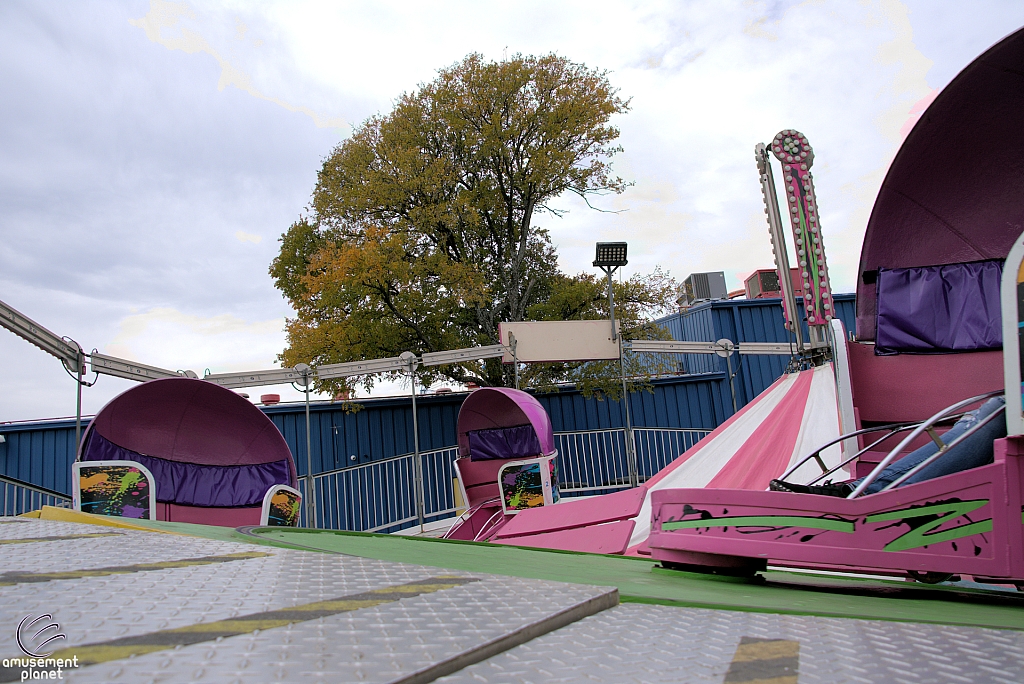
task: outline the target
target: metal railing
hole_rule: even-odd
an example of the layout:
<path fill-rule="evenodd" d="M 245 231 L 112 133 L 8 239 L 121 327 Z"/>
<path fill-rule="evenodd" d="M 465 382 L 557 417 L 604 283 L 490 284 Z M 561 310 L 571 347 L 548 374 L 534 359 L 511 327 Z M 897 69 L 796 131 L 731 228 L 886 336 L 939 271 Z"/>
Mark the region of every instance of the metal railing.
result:
<path fill-rule="evenodd" d="M 417 504 L 422 496 L 425 523 L 456 515 L 456 476 L 452 462 L 459 456 L 457 446 L 420 453 L 424 491 L 416 492 L 413 454 L 405 454 L 382 460 L 314 475 L 315 526 L 326 529 L 374 532 L 391 532 L 418 524 Z M 631 473 L 626 448 L 626 432 L 622 429 L 599 430 L 555 433 L 561 495 L 566 496 L 590 495 L 629 488 Z M 639 482 L 647 480 L 710 432 L 705 430 L 655 428 L 632 428 L 636 460 L 636 475 Z M 71 496 L 0 475 L 0 515 L 16 515 L 45 506 L 71 507 Z M 299 480 L 299 488 L 305 498 L 308 489 L 308 477 Z M 300 513 L 300 526 L 308 526 L 305 505 Z"/>
<path fill-rule="evenodd" d="M 72 504 L 72 498 L 62 493 L 40 487 L 12 478 L 0 475 L 0 515 L 7 516 L 12 516 L 39 509 L 44 505 L 66 508 L 70 508 Z"/>
<path fill-rule="evenodd" d="M 632 428 L 635 445 L 639 481 L 642 482 L 652 477 L 710 433 L 710 430 L 651 428 Z"/>
<path fill-rule="evenodd" d="M 413 526 L 418 522 L 413 454 L 404 454 L 387 459 L 313 475 L 317 528 L 374 532 L 389 532 Z M 566 496 L 590 495 L 629 488 L 631 475 L 626 450 L 625 429 L 600 430 L 555 433 L 561 495 Z M 633 428 L 633 434 L 639 482 L 648 479 L 708 434 L 710 430 L 643 428 Z M 422 495 L 425 523 L 456 515 L 454 461 L 458 456 L 457 446 L 421 453 L 424 489 Z M 305 495 L 308 481 L 304 477 L 300 482 L 300 490 Z M 299 525 L 306 526 L 304 506 Z"/>
<path fill-rule="evenodd" d="M 327 529 L 377 532 L 405 528 L 418 521 L 413 454 L 403 454 L 395 457 L 362 465 L 320 473 L 313 476 L 316 507 L 316 526 Z M 427 522 L 455 515 L 454 472 L 452 462 L 458 457 L 458 448 L 452 447 L 420 453 L 425 488 L 422 494 L 424 505 L 424 520 Z M 306 478 L 302 479 L 299 487 L 305 497 Z M 306 525 L 304 510 L 299 525 Z"/>

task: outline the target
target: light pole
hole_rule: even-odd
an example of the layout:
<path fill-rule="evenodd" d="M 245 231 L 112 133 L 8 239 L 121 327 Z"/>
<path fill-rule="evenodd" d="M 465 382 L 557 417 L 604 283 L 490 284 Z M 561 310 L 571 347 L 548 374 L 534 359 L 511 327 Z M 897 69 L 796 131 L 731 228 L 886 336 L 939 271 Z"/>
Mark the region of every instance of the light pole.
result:
<path fill-rule="evenodd" d="M 627 242 L 598 242 L 596 246 L 596 253 L 593 265 L 599 268 L 607 274 L 609 307 L 610 315 L 612 340 L 618 342 L 620 366 L 620 374 L 623 390 L 623 399 L 625 435 L 625 443 L 629 472 L 630 486 L 635 487 L 639 485 L 636 460 L 630 419 L 628 390 L 625 375 L 622 343 L 615 326 L 613 283 L 613 273 L 622 266 L 627 265 Z"/>

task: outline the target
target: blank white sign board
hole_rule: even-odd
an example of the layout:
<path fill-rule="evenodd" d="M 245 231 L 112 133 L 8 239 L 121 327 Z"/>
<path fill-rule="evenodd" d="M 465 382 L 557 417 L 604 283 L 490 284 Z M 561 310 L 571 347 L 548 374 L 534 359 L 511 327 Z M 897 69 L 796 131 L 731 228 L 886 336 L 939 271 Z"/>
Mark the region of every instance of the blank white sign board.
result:
<path fill-rule="evenodd" d="M 502 363 L 513 363 L 510 334 L 514 336 L 516 344 L 516 360 L 527 363 L 607 360 L 619 358 L 619 345 L 617 340 L 612 340 L 610 320 L 584 320 L 578 321 L 505 322 L 499 323 L 499 333 L 502 344 L 507 346 Z"/>

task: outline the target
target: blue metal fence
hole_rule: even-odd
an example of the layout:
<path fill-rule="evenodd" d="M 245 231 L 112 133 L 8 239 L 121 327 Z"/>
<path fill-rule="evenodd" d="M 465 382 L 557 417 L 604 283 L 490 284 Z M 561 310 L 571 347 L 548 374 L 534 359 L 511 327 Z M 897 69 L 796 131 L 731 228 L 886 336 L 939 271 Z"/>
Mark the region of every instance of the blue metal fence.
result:
<path fill-rule="evenodd" d="M 417 494 L 414 488 L 414 454 L 404 454 L 392 458 L 313 475 L 316 506 L 316 526 L 325 529 L 382 532 L 392 532 L 418 525 Z M 568 497 L 612 492 L 629 487 L 629 467 L 625 446 L 627 437 L 624 428 L 575 432 L 554 433 L 561 494 Z M 420 453 L 424 473 L 423 516 L 425 523 L 453 517 L 458 513 L 453 462 L 459 455 L 455 447 Z M 644 428 L 632 431 L 641 482 L 651 477 L 709 433 L 705 430 L 661 429 Z M 299 525 L 308 525 L 304 506 Z M 304 477 L 299 488 L 305 494 L 308 482 Z"/>
<path fill-rule="evenodd" d="M 654 379 L 652 392 L 632 392 L 628 399 L 635 435 L 638 473 L 642 479 L 653 474 L 685 442 L 641 443 L 641 437 L 670 441 L 677 430 L 713 430 L 733 413 L 724 361 L 712 355 L 682 355 L 688 374 Z M 407 397 L 361 400 L 361 411 L 347 414 L 339 405 L 320 401 L 311 405 L 311 452 L 314 474 L 325 475 L 374 464 L 393 469 L 395 491 L 404 492 L 406 473 L 396 464 L 384 464 L 413 452 L 411 404 Z M 569 388 L 560 392 L 537 395 L 558 433 L 607 433 L 580 449 L 588 455 L 589 471 L 585 474 L 572 462 L 563 463 L 563 481 L 596 488 L 613 487 L 627 475 L 616 458 L 604 462 L 605 454 L 619 454 L 625 446 L 622 403 L 584 395 Z M 75 456 L 73 419 L 0 424 L 0 475 L 66 495 L 70 492 L 70 468 Z M 786 340 L 780 300 L 736 300 L 703 304 L 684 314 L 660 319 L 676 339 L 709 341 L 724 337 L 737 341 L 777 342 Z M 456 421 L 465 393 L 421 396 L 418 400 L 419 448 L 426 453 L 449 449 L 456 443 Z M 744 406 L 783 373 L 788 358 L 783 356 L 741 356 L 736 378 L 737 406 Z M 303 405 L 287 404 L 262 409 L 281 431 L 294 455 L 300 476 L 306 476 L 306 447 Z M 378 526 L 376 521 L 395 517 L 372 512 L 365 501 L 341 501 L 342 511 L 324 513 L 324 519 L 337 520 L 337 524 Z M 837 315 L 852 329 L 855 312 L 853 295 L 835 295 Z M 437 482 L 451 481 L 439 471 Z M 335 483 L 323 482 L 328 491 Z"/>

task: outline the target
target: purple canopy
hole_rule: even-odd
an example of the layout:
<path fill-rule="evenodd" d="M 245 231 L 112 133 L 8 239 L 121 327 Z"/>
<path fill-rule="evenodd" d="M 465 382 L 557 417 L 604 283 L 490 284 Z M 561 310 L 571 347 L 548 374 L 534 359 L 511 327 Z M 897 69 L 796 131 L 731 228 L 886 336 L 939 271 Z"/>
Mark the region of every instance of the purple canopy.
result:
<path fill-rule="evenodd" d="M 458 418 L 458 442 L 461 456 L 470 456 L 470 432 L 527 425 L 532 427 L 544 456 L 554 452 L 553 430 L 549 416 L 541 404 L 533 397 L 525 392 L 509 388 L 481 388 L 473 391 L 463 403 Z"/>
<path fill-rule="evenodd" d="M 932 266 L 1005 258 L 1015 238 L 1024 230 L 1024 28 L 1005 38 L 971 63 L 936 97 L 909 134 L 892 163 L 882 185 L 867 226 L 860 261 L 857 292 L 857 335 L 860 340 L 876 339 L 876 281 L 878 269 Z"/>
<path fill-rule="evenodd" d="M 154 473 L 158 501 L 191 506 L 252 506 L 261 504 L 265 493 L 272 484 L 296 485 L 295 467 L 289 448 L 279 430 L 262 411 L 232 391 L 206 381 L 182 377 L 155 380 L 133 387 L 107 403 L 90 424 L 80 448 L 80 460 L 132 460 L 140 462 Z"/>

